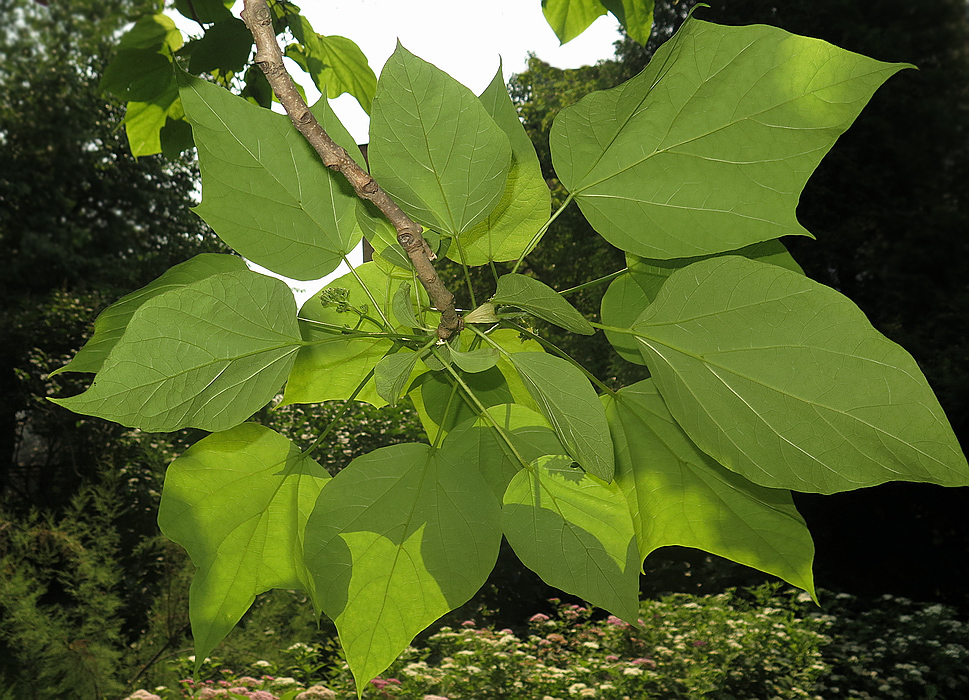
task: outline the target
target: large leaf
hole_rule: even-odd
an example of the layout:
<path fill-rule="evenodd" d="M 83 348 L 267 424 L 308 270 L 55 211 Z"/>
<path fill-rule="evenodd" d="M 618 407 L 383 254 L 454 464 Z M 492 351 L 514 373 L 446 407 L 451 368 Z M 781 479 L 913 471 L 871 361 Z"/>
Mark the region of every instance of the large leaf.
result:
<path fill-rule="evenodd" d="M 467 601 L 485 581 L 496 560 L 501 537 L 499 503 L 474 467 L 428 445 L 409 443 L 378 449 L 355 460 L 324 489 L 306 527 L 306 564 L 311 575 L 314 601 L 335 623 L 359 692 L 369 680 L 386 669 L 421 630 L 445 613 Z"/>
<path fill-rule="evenodd" d="M 365 308 L 372 320 L 362 319 L 352 311 L 340 311 L 334 306 L 324 306 L 318 297 L 309 297 L 300 310 L 299 328 L 306 344 L 300 349 L 288 380 L 282 404 L 309 403 L 347 399 L 366 375 L 393 346 L 392 340 L 380 338 L 350 337 L 343 333 L 320 325 L 322 323 L 349 331 L 380 332 L 378 307 L 387 319 L 393 319 L 392 311 L 393 299 L 401 283 L 411 281 L 411 275 L 400 270 L 388 274 L 371 261 L 327 285 L 327 289 L 346 289 L 348 304 L 358 309 Z M 386 405 L 371 380 L 355 398 L 379 406 Z M 417 285 L 410 294 L 426 306 L 426 293 Z M 410 333 L 412 329 L 397 325 L 395 330 Z"/>
<path fill-rule="evenodd" d="M 605 7 L 614 15 L 623 27 L 627 35 L 634 40 L 644 45 L 648 42 L 652 30 L 654 10 L 654 0 L 600 0 Z"/>
<path fill-rule="evenodd" d="M 133 314 L 121 339 L 115 344 L 89 389 L 76 397 L 52 400 L 76 412 L 96 416 L 150 432 L 174 431 L 189 426 L 211 431 L 226 430 L 244 421 L 273 398 L 286 377 L 302 342 L 297 325 L 293 296 L 285 282 L 249 271 L 220 273 L 164 293 L 143 303 Z"/>
<path fill-rule="evenodd" d="M 252 34 L 242 20 L 231 16 L 208 27 L 202 37 L 190 43 L 186 48 L 190 56 L 189 71 L 195 74 L 217 71 L 224 72 L 241 72 L 248 61 L 253 43 Z"/>
<path fill-rule="evenodd" d="M 356 223 L 356 209 L 360 202 L 344 177 L 325 168 L 317 155 L 287 117 L 256 106 L 218 86 L 179 72 L 180 94 L 198 146 L 203 201 L 195 210 L 222 239 L 246 258 L 274 272 L 300 280 L 318 279 L 335 270 L 360 239 Z M 332 139 L 348 149 L 353 141 L 323 100 L 313 109 Z"/>
<path fill-rule="evenodd" d="M 600 0 L 542 0 L 542 7 L 545 18 L 562 44 L 567 43 L 582 33 L 600 16 L 607 12 L 606 8 Z"/>
<path fill-rule="evenodd" d="M 763 486 L 811 492 L 829 493 L 875 485 L 891 480 L 919 481 L 951 486 L 969 484 L 969 466 L 941 408 L 911 355 L 876 331 L 853 303 L 837 292 L 790 270 L 733 255 L 693 264 L 673 274 L 632 327 L 655 382 L 675 418 L 697 445 L 720 463 Z"/>
<path fill-rule="evenodd" d="M 399 45 L 381 72 L 373 108 L 369 157 L 373 176 L 409 215 L 424 226 L 452 236 L 462 233 L 484 219 L 500 201 L 511 164 L 511 149 L 508 138 L 472 92 L 442 71 L 416 57 Z"/>
<path fill-rule="evenodd" d="M 615 89 L 594 93 L 560 112 L 549 136 L 555 170 L 594 228 L 613 245 L 637 255 L 663 259 L 712 254 L 791 234 L 810 235 L 795 219 L 799 193 L 819 162 L 859 113 L 876 89 L 889 77 L 906 66 L 879 62 L 824 43 L 767 26 L 723 27 L 690 18 L 656 53 L 644 72 Z"/>
<path fill-rule="evenodd" d="M 303 536 L 307 518 L 322 488 L 330 478 L 327 472 L 288 440 L 268 428 L 247 422 L 226 432 L 214 433 L 195 444 L 173 462 L 167 471 L 158 515 L 159 525 L 164 535 L 185 547 L 197 569 L 190 592 L 190 612 L 197 662 L 201 661 L 237 623 L 258 594 L 273 588 L 305 589 L 306 574 L 303 563 Z"/>
<path fill-rule="evenodd" d="M 595 330 L 578 310 L 550 287 L 539 281 L 524 275 L 509 272 L 498 279 L 495 295 L 491 299 L 492 303 L 514 306 L 572 332 L 587 335 L 593 335 Z"/>
<path fill-rule="evenodd" d="M 55 374 L 66 371 L 79 372 L 98 372 L 111 350 L 122 336 L 134 312 L 150 299 L 173 289 L 185 286 L 215 274 L 247 269 L 244 260 L 238 256 L 219 254 L 201 254 L 171 268 L 158 278 L 144 287 L 126 295 L 100 313 L 95 322 L 93 335 L 68 364 L 51 373 Z"/>
<path fill-rule="evenodd" d="M 610 285 L 601 302 L 601 318 L 603 324 L 625 328 L 631 325 L 647 305 L 653 301 L 664 283 L 672 273 L 681 268 L 711 256 L 705 256 L 664 260 L 649 259 L 627 254 L 626 258 L 629 272 L 617 278 Z M 778 239 L 749 245 L 732 253 L 776 265 L 804 274 L 802 269 Z M 644 364 L 637 341 L 627 334 L 605 331 L 610 343 L 623 358 L 632 363 Z"/>
<path fill-rule="evenodd" d="M 504 192 L 494 210 L 482 221 L 459 237 L 460 246 L 452 246 L 448 252 L 450 258 L 468 265 L 482 265 L 492 261 L 507 261 L 517 259 L 528 252 L 527 248 L 547 221 L 551 210 L 551 196 L 534 147 L 525 130 L 509 95 L 499 67 L 495 77 L 480 97 L 482 104 L 498 125 L 508 136 L 512 151 L 512 161 Z"/>
<path fill-rule="evenodd" d="M 606 481 L 612 481 L 614 470 L 613 448 L 603 408 L 594 389 L 581 371 L 566 360 L 542 353 L 523 352 L 513 354 L 509 357 L 543 415 L 547 418 L 570 455 L 588 472 Z"/>
<path fill-rule="evenodd" d="M 814 594 L 812 568 L 814 549 L 809 530 L 795 507 L 789 491 L 758 486 L 739 475 L 724 468 L 697 447 L 676 423 L 650 379 L 621 389 L 615 397 L 603 397 L 616 451 L 616 481 L 629 503 L 636 530 L 641 560 L 660 547 L 677 545 L 697 548 L 777 576 Z"/>
<path fill-rule="evenodd" d="M 571 466 L 572 460 L 566 455 L 539 457 L 529 468 L 521 470 L 511 481 L 504 496 L 501 521 L 504 534 L 523 563 L 538 574 L 546 583 L 578 596 L 634 624 L 637 619 L 640 564 L 631 514 L 625 498 L 616 483 L 608 484 L 591 475 Z"/>

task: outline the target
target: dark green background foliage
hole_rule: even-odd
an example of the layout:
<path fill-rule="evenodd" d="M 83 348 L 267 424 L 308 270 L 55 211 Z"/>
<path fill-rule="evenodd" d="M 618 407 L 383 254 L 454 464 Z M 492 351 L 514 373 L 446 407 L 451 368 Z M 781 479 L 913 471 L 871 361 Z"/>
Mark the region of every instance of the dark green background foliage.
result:
<path fill-rule="evenodd" d="M 158 3 L 134 0 L 50 2 L 0 0 L 0 17 L 15 19 L 0 29 L 0 329 L 0 681 L 18 697 L 98 697 L 117 692 L 143 665 L 187 646 L 185 556 L 159 539 L 154 518 L 165 465 L 198 435 L 153 436 L 70 413 L 45 401 L 47 396 L 77 394 L 84 380 L 70 374 L 47 378 L 86 341 L 95 312 L 184 259 L 223 247 L 187 206 L 194 204 L 197 171 L 193 159 L 132 158 L 120 123 L 123 107 L 96 90 L 118 28 Z M 845 293 L 859 304 L 878 329 L 907 348 L 920 363 L 963 443 L 969 441 L 969 216 L 966 183 L 969 173 L 969 34 L 963 0 L 857 2 L 853 0 L 708 0 L 698 17 L 726 24 L 768 23 L 887 61 L 909 61 L 921 69 L 899 73 L 875 98 L 819 168 L 802 196 L 797 216 L 819 241 L 788 241 L 808 275 Z M 969 566 L 968 490 L 901 484 L 834 496 L 797 498 L 818 544 L 817 575 L 823 585 L 867 593 L 889 592 L 964 605 Z M 551 166 L 548 137 L 554 115 L 592 90 L 612 87 L 638 73 L 695 2 L 657 3 L 654 36 L 645 47 L 623 39 L 614 60 L 575 70 L 559 70 L 533 57 L 527 71 L 510 79 L 511 96 L 536 147 L 556 205 L 566 197 Z M 575 205 L 560 215 L 525 269 L 561 291 L 624 267 L 624 256 L 592 231 Z M 419 429 L 407 410 L 366 407 L 352 409 L 320 461 L 333 474 L 355 456 L 397 441 L 418 439 Z M 691 551 L 672 551 L 649 557 L 643 591 L 708 591 L 761 578 L 752 571 Z M 488 607 L 506 624 L 539 611 L 549 590 L 506 551 L 485 588 L 464 610 Z M 643 367 L 623 363 L 599 337 L 572 336 L 536 321 L 536 326 L 601 378 L 617 388 L 642 378 Z M 256 419 L 302 440 L 328 424 L 333 407 L 262 411 Z M 575 292 L 568 300 L 596 321 L 603 285 Z M 479 299 L 490 292 L 490 273 L 475 280 Z"/>

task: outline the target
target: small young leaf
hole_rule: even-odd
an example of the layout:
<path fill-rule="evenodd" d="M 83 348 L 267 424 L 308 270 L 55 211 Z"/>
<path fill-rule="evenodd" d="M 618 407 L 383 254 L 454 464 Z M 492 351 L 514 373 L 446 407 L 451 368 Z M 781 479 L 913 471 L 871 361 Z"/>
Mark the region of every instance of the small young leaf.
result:
<path fill-rule="evenodd" d="M 451 236 L 462 233 L 489 215 L 501 197 L 511 164 L 511 149 L 508 138 L 472 92 L 439 69 L 421 60 L 399 45 L 381 72 L 373 108 L 369 154 L 372 174 L 411 217 L 426 227 Z"/>
<path fill-rule="evenodd" d="M 122 336 L 134 312 L 147 301 L 173 289 L 183 287 L 215 274 L 247 269 L 244 260 L 237 256 L 221 254 L 201 254 L 171 268 L 148 285 L 126 295 L 100 313 L 95 322 L 95 330 L 92 336 L 68 364 L 52 372 L 51 376 L 65 371 L 80 372 L 98 372 L 111 350 Z"/>
<path fill-rule="evenodd" d="M 188 285 L 171 290 L 143 303 L 130 319 L 124 334 L 109 354 L 90 388 L 79 396 L 51 400 L 78 413 L 93 415 L 150 432 L 174 431 L 188 426 L 216 432 L 238 425 L 271 400 L 282 385 L 302 342 L 299 336 L 294 299 L 285 282 L 246 270 L 216 274 Z"/>
<path fill-rule="evenodd" d="M 465 324 L 473 323 L 488 324 L 498 323 L 500 319 L 496 316 L 494 304 L 487 302 L 480 305 L 475 309 L 465 315 L 464 320 Z"/>
<path fill-rule="evenodd" d="M 521 561 L 550 585 L 582 598 L 634 624 L 637 620 L 640 564 L 631 514 L 625 498 L 616 483 L 608 484 L 577 468 L 569 468 L 573 461 L 565 455 L 539 457 L 529 468 L 523 469 L 511 480 L 504 496 L 501 514 L 502 531 Z"/>
<path fill-rule="evenodd" d="M 649 39 L 652 30 L 654 11 L 654 0 L 600 0 L 605 7 L 613 14 L 620 23 L 628 36 L 638 43 L 646 45 Z"/>
<path fill-rule="evenodd" d="M 608 11 L 600 0 L 543 0 L 542 9 L 546 20 L 557 36 L 561 44 L 567 43 L 582 33 L 600 16 Z"/>
<path fill-rule="evenodd" d="M 637 255 L 664 259 L 716 253 L 791 234 L 811 236 L 796 220 L 795 210 L 801 190 L 821 159 L 855 119 L 879 85 L 907 65 L 882 63 L 822 42 L 763 25 L 736 27 L 719 26 L 691 18 L 658 50 L 642 73 L 616 88 L 593 93 L 561 111 L 553 123 L 549 142 L 555 171 L 593 227 L 614 246 Z"/>
<path fill-rule="evenodd" d="M 676 423 L 650 379 L 621 389 L 615 397 L 602 397 L 616 450 L 616 482 L 629 503 L 635 525 L 641 560 L 660 547 L 673 545 L 694 547 L 777 576 L 815 595 L 812 570 L 814 546 L 806 524 L 797 511 L 789 491 L 758 486 L 718 464 L 694 444 Z"/>
<path fill-rule="evenodd" d="M 402 282 L 394 296 L 393 301 L 393 314 L 400 325 L 409 328 L 420 328 L 422 325 L 417 319 L 414 313 L 411 295 L 411 285 L 407 282 Z"/>
<path fill-rule="evenodd" d="M 550 287 L 532 278 L 518 274 L 510 273 L 499 278 L 495 295 L 490 301 L 494 304 L 504 304 L 514 306 L 572 332 L 587 335 L 593 335 L 595 330 L 583 316 L 567 301 Z"/>
<path fill-rule="evenodd" d="M 379 396 L 392 405 L 396 405 L 407 386 L 411 375 L 418 359 L 418 354 L 408 349 L 401 349 L 396 353 L 385 356 L 376 364 L 374 378 L 376 390 Z"/>
<path fill-rule="evenodd" d="M 300 16 L 298 22 L 290 22 L 295 37 L 300 44 L 288 46 L 285 53 L 309 74 L 318 89 L 331 99 L 347 93 L 356 98 L 363 110 L 369 115 L 376 90 L 377 79 L 361 49 L 351 40 L 341 36 L 325 36 L 317 34 L 304 17 Z"/>
<path fill-rule="evenodd" d="M 494 348 L 489 347 L 463 352 L 448 347 L 448 355 L 453 362 L 462 370 L 466 372 L 473 373 L 483 372 L 492 368 L 497 364 L 499 357 L 499 352 Z"/>
<path fill-rule="evenodd" d="M 372 677 L 386 669 L 421 630 L 445 613 L 467 602 L 486 580 L 495 563 L 501 538 L 499 503 L 476 469 L 446 452 L 424 444 L 407 443 L 381 448 L 358 458 L 338 474 L 323 491 L 306 526 L 306 561 L 313 585 L 312 596 L 317 606 L 336 624 L 359 693 Z"/>
<path fill-rule="evenodd" d="M 197 660 L 206 657 L 244 615 L 257 595 L 273 588 L 305 589 L 307 577 L 303 561 L 303 538 L 307 518 L 329 477 L 325 469 L 301 453 L 293 443 L 268 428 L 246 422 L 230 430 L 212 434 L 193 445 L 168 467 L 157 519 L 163 535 L 185 547 L 197 569 L 191 586 L 189 609 Z"/>
<path fill-rule="evenodd" d="M 572 457 L 588 472 L 605 481 L 611 481 L 614 473 L 614 454 L 604 410 L 595 391 L 583 373 L 572 364 L 560 358 L 542 353 L 522 352 L 510 355 L 509 359 L 518 371 L 526 387 Z"/>
<path fill-rule="evenodd" d="M 969 485 L 969 466 L 942 410 L 912 356 L 872 328 L 860 310 L 846 297 L 795 272 L 732 255 L 699 262 L 672 274 L 655 300 L 632 326 L 652 375 L 670 411 L 692 440 L 720 463 L 762 486 L 830 494 L 900 479 L 951 486 Z"/>

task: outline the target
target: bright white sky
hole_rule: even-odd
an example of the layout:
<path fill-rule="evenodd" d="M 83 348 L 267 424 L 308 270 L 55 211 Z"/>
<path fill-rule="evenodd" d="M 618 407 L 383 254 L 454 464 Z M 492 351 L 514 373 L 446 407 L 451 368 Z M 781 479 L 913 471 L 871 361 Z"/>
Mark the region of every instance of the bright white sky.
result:
<path fill-rule="evenodd" d="M 542 14 L 540 0 L 487 0 L 483 3 L 472 3 L 459 0 L 302 0 L 301 10 L 319 34 L 345 36 L 359 45 L 377 75 L 400 41 L 409 51 L 443 70 L 479 95 L 491 81 L 501 61 L 505 82 L 513 74 L 525 69 L 529 51 L 556 67 L 569 68 L 590 65 L 614 55 L 613 43 L 619 39 L 618 22 L 610 15 L 601 16 L 581 35 L 562 47 Z M 344 95 L 331 102 L 336 113 L 359 144 L 368 142 L 369 120 L 354 98 Z M 308 76 L 287 59 L 294 78 L 304 87 L 311 104 L 319 95 Z M 290 282 L 300 303 L 326 282 Z M 198 34 L 198 26 L 174 13 L 176 22 L 185 34 Z M 359 264 L 362 255 L 359 248 L 351 256 L 352 264 Z M 347 273 L 343 264 L 328 280 Z M 243 8 L 238 1 L 233 9 L 236 14 Z"/>

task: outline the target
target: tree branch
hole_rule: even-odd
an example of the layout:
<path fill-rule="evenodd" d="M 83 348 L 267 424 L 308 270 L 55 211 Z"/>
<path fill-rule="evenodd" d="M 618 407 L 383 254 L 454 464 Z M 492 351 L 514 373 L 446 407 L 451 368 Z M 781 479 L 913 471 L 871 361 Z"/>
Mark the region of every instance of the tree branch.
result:
<path fill-rule="evenodd" d="M 422 227 L 405 214 L 376 181 L 351 158 L 346 151 L 332 140 L 311 112 L 297 90 L 283 63 L 283 57 L 272 26 L 272 16 L 266 0 L 244 0 L 244 8 L 241 15 L 253 36 L 257 50 L 254 61 L 264 72 L 269 83 L 294 125 L 317 152 L 327 167 L 341 173 L 350 183 L 359 197 L 372 202 L 388 218 L 395 228 L 398 240 L 413 264 L 419 280 L 427 292 L 431 302 L 442 314 L 436 334 L 445 341 L 461 329 L 463 324 L 455 309 L 453 294 L 445 287 L 432 263 L 434 256 L 422 235 Z"/>

